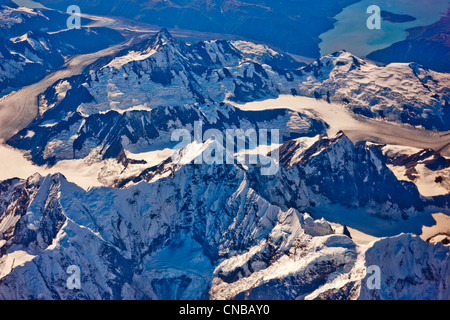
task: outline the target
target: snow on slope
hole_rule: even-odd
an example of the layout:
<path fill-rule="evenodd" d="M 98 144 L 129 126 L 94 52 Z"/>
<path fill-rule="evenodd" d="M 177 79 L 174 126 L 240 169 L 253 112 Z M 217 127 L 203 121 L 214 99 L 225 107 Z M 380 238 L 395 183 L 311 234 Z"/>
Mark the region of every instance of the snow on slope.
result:
<path fill-rule="evenodd" d="M 431 148 L 435 150 L 441 150 L 450 143 L 450 136 L 445 132 L 436 132 L 401 124 L 393 123 L 379 119 L 369 119 L 356 116 L 341 104 L 332 103 L 307 97 L 285 95 L 281 95 L 277 98 L 243 103 L 228 102 L 237 108 L 248 111 L 267 110 L 282 108 L 316 116 L 326 122 L 329 126 L 327 131 L 330 136 L 334 136 L 337 132 L 342 131 L 354 142 L 361 141 L 366 141 L 424 149 Z"/>
<path fill-rule="evenodd" d="M 444 243 L 448 246 L 450 243 L 450 217 L 441 213 L 437 213 L 432 215 L 435 220 L 436 224 L 430 227 L 423 227 L 421 237 L 423 240 L 433 244 L 438 243 Z"/>
<path fill-rule="evenodd" d="M 421 194 L 425 196 L 433 196 L 446 195 L 450 193 L 450 158 L 444 157 L 438 153 L 427 150 L 422 150 L 415 148 L 400 146 L 385 145 L 381 149 L 382 153 L 390 160 L 388 166 L 399 180 L 412 181 L 418 188 Z"/>
<path fill-rule="evenodd" d="M 9 142 L 29 151 L 33 161 L 55 165 L 50 169 L 38 169 L 55 175 L 6 180 L 0 183 L 0 264 L 1 268 L 0 299 L 233 299 L 313 299 L 402 298 L 449 299 L 449 250 L 439 236 L 428 243 L 410 234 L 395 235 L 403 230 L 416 231 L 432 219 L 425 206 L 434 205 L 448 210 L 448 202 L 420 197 L 413 184 L 399 181 L 386 166 L 386 160 L 375 152 L 371 144 L 355 144 L 348 138 L 400 144 L 404 141 L 421 149 L 429 142 L 436 149 L 447 141 L 437 139 L 441 133 L 355 116 L 358 112 L 351 103 L 360 104 L 372 112 L 386 111 L 390 120 L 404 120 L 403 103 L 432 106 L 432 110 L 421 110 L 435 118 L 420 124 L 437 127 L 445 117 L 441 108 L 446 98 L 445 75 L 429 72 L 413 65 L 391 65 L 382 70 L 343 52 L 325 57 L 301 69 L 287 57 L 266 47 L 244 42 L 207 41 L 189 45 L 176 41 L 164 30 L 146 41 L 112 56 L 106 64 L 87 75 L 58 80 L 40 96 L 43 115 Z M 192 128 L 192 122 L 200 118 L 212 128 L 238 127 L 279 128 L 287 139 L 280 147 L 283 166 L 277 175 L 266 178 L 259 175 L 258 167 L 193 165 L 169 160 L 172 146 L 167 142 L 172 128 Z M 79 292 L 68 291 L 65 286 L 67 265 L 80 265 L 82 270 L 82 288 Z M 381 290 L 369 290 L 366 285 L 366 268 L 377 264 L 382 270 Z M 206 147 L 208 143 L 188 145 L 180 154 L 191 159 Z M 24 175 L 36 168 L 28 163 L 21 169 L 8 162 L 11 171 Z M 329 94 L 317 90 L 331 81 L 342 86 Z M 376 237 L 362 235 L 338 223 L 343 222 Z M 266 100 L 231 106 L 223 101 L 243 102 L 258 99 Z M 387 98 L 368 102 L 368 93 Z M 64 172 L 85 191 L 56 172 Z M 403 91 L 404 84 L 413 87 L 412 95 Z M 314 98 L 287 96 L 283 94 L 305 94 Z M 124 188 L 94 187 L 100 183 Z"/>
<path fill-rule="evenodd" d="M 409 235 L 377 240 L 365 245 L 359 245 L 346 235 L 336 233 L 331 225 L 324 220 L 314 220 L 307 214 L 302 214 L 294 209 L 283 211 L 260 197 L 250 186 L 246 174 L 237 167 L 211 166 L 185 166 L 171 177 L 150 184 L 142 183 L 128 189 L 96 188 L 87 192 L 69 183 L 60 175 L 22 181 L 2 182 L 9 191 L 0 193 L 0 200 L 12 196 L 26 204 L 20 213 L 9 207 L 1 217 L 18 215 L 18 221 L 4 232 L 7 241 L 2 247 L 10 255 L 28 253 L 13 270 L 6 269 L 0 287 L 0 297 L 11 299 L 198 299 L 202 298 L 273 299 L 382 298 L 399 299 L 411 297 L 429 299 L 448 298 L 449 293 L 444 284 L 449 275 L 449 251 L 442 245 L 431 245 Z M 71 264 L 82 266 L 82 288 L 77 291 L 66 290 L 66 269 Z M 382 271 L 382 290 L 366 290 L 366 268 L 372 264 L 379 265 Z M 29 188 L 30 194 L 11 192 L 12 188 Z M 395 267 L 404 264 L 400 271 Z M 206 177 L 208 186 L 202 182 Z"/>
<path fill-rule="evenodd" d="M 275 92 L 275 83 L 283 82 L 288 86 L 287 81 L 276 67 L 280 66 L 294 68 L 301 66 L 288 56 L 276 53 L 264 46 L 259 46 L 262 52 L 254 51 L 239 51 L 232 42 L 222 41 L 204 41 L 189 45 L 174 39 L 165 29 L 156 35 L 138 46 L 127 51 L 116 57 L 105 66 L 91 74 L 85 85 L 95 99 L 95 104 L 83 104 L 82 109 L 85 114 L 108 110 L 125 110 L 140 105 L 145 105 L 149 108 L 163 106 L 177 106 L 187 104 L 202 103 L 206 100 L 221 102 L 227 97 L 234 97 L 238 99 L 247 99 L 260 97 Z M 247 43 L 248 49 L 255 44 Z"/>
<path fill-rule="evenodd" d="M 298 94 L 346 104 L 353 112 L 371 117 L 378 117 L 392 121 L 424 126 L 429 129 L 449 130 L 450 104 L 450 74 L 434 72 L 414 63 L 394 63 L 381 67 L 358 58 L 344 50 L 322 57 L 311 64 L 301 69 L 300 84 L 296 90 Z"/>
<path fill-rule="evenodd" d="M 0 171 L 0 180 L 5 180 L 17 177 L 22 179 L 37 173 L 44 175 L 60 173 L 64 174 L 69 180 L 86 189 L 96 186 L 103 186 L 98 180 L 98 175 L 102 167 L 106 165 L 106 163 L 97 163 L 89 165 L 83 160 L 73 160 L 63 161 L 51 168 L 41 167 L 34 164 L 25 158 L 23 153 L 8 146 L 0 145 L 0 157 L 2 159 L 2 167 Z"/>

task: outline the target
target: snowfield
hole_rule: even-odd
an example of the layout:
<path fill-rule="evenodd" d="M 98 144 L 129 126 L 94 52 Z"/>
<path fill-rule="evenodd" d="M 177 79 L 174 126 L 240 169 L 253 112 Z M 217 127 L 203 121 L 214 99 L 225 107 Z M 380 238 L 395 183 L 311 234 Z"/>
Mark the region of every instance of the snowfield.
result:
<path fill-rule="evenodd" d="M 422 128 L 376 119 L 371 119 L 352 114 L 343 104 L 330 103 L 312 98 L 287 95 L 282 95 L 278 98 L 274 99 L 269 99 L 241 104 L 229 102 L 241 110 L 267 110 L 281 108 L 285 108 L 301 112 L 309 113 L 317 116 L 329 124 L 328 134 L 331 136 L 342 130 L 353 142 L 364 141 L 370 141 L 382 144 L 386 144 L 411 147 L 421 149 L 432 149 L 441 151 L 443 155 L 450 156 L 450 133 L 426 130 Z"/>
<path fill-rule="evenodd" d="M 0 299 L 312 299 L 450 299 L 450 136 L 449 127 L 449 75 L 427 70 L 415 64 L 391 64 L 382 68 L 342 50 L 306 65 L 265 45 L 242 40 L 211 40 L 189 43 L 178 41 L 165 28 L 153 36 L 154 27 L 119 19 L 86 15 L 94 26 L 106 26 L 123 32 L 127 41 L 98 52 L 70 57 L 62 68 L 42 80 L 0 98 L 0 148 Z M 273 139 L 245 148 L 226 150 L 214 139 L 192 139 L 181 150 L 171 138 L 174 131 L 181 129 L 193 136 L 198 122 L 204 130 L 215 129 L 222 133 L 229 129 L 279 130 L 280 142 Z M 215 146 L 214 152 L 233 156 L 234 164 L 193 162 Z M 66 290 L 67 266 L 80 266 L 82 274 L 81 290 Z M 380 288 L 371 288 L 366 282 L 374 265 L 381 273 Z M 209 38 L 214 35 L 177 30 L 178 38 Z M 269 175 L 260 173 L 269 157 L 279 170 Z M 249 155 L 259 155 L 257 163 L 248 163 Z M 14 41 L 28 41 L 22 35 Z"/>

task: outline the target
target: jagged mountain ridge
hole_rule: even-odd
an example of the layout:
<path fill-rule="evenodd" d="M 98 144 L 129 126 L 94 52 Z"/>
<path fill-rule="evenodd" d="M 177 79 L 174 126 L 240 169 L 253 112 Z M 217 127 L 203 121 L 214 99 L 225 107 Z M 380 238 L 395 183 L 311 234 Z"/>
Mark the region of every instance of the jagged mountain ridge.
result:
<path fill-rule="evenodd" d="M 60 80 L 42 94 L 39 100 L 40 116 L 47 112 L 56 118 L 51 121 L 60 121 L 67 113 L 76 111 L 86 116 L 111 110 L 122 112 L 135 109 L 148 109 L 163 106 L 180 106 L 186 104 L 220 103 L 227 99 L 243 102 L 254 99 L 273 97 L 283 94 L 297 94 L 345 104 L 355 113 L 423 126 L 427 128 L 446 129 L 450 113 L 446 83 L 448 76 L 423 69 L 418 65 L 394 64 L 384 67 L 378 67 L 344 52 L 326 56 L 307 66 L 303 67 L 287 56 L 277 53 L 266 47 L 245 42 L 208 41 L 187 45 L 173 38 L 164 30 L 152 38 L 120 53 L 89 68 L 89 75 Z M 69 87 L 61 92 L 61 83 L 67 83 Z M 16 135 L 14 142 L 22 138 Z"/>
<path fill-rule="evenodd" d="M 354 113 L 373 118 L 377 118 L 423 127 L 428 129 L 449 130 L 450 103 L 449 88 L 450 79 L 448 73 L 438 73 L 415 63 L 394 63 L 381 67 L 356 57 L 350 53 L 343 51 L 322 57 L 303 69 L 307 74 L 303 77 L 298 94 L 345 103 Z"/>
<path fill-rule="evenodd" d="M 30 152 L 30 157 L 35 163 L 52 165 L 62 160 L 90 158 L 116 159 L 123 170 L 109 185 L 120 187 L 128 186 L 143 180 L 150 181 L 172 170 L 173 163 L 166 161 L 159 166 L 145 165 L 145 161 L 138 162 L 139 168 L 129 175 L 124 174 L 130 163 L 123 154 L 125 150 L 138 150 L 144 146 L 170 142 L 170 132 L 176 129 L 187 128 L 191 133 L 193 122 L 202 120 L 205 130 L 212 128 L 223 130 L 230 128 L 269 128 L 276 127 L 281 130 L 283 142 L 288 141 L 282 148 L 281 161 L 287 169 L 299 163 L 292 163 L 286 145 L 293 144 L 292 138 L 310 138 L 325 133 L 326 124 L 309 116 L 284 110 L 244 112 L 223 102 L 215 102 L 210 95 L 205 95 L 211 84 L 200 86 L 198 79 L 229 68 L 245 68 L 258 65 L 262 68 L 261 73 L 253 73 L 250 82 L 238 76 L 243 86 L 251 86 L 261 75 L 276 74 L 286 81 L 293 80 L 295 76 L 304 77 L 308 72 L 317 79 L 336 78 L 342 68 L 356 70 L 367 63 L 344 52 L 325 57 L 309 66 L 289 71 L 296 64 L 293 60 L 266 47 L 243 42 L 209 41 L 188 45 L 173 38 L 166 29 L 131 49 L 127 49 L 108 59 L 100 69 L 89 74 L 61 80 L 44 92 L 41 98 L 46 106 L 39 118 L 7 142 L 11 145 Z M 361 145 L 356 147 L 342 134 L 337 137 L 323 137 L 300 153 L 296 149 L 303 149 L 294 143 L 294 152 L 303 157 L 297 171 L 275 179 L 276 183 L 282 183 L 285 194 L 299 180 L 305 180 L 307 185 L 300 186 L 292 201 L 287 194 L 278 199 L 271 194 L 266 194 L 263 186 L 272 184 L 268 181 L 260 182 L 261 188 L 257 190 L 272 202 L 286 209 L 292 207 L 304 210 L 316 203 L 309 198 L 323 199 L 350 207 L 367 206 L 374 210 L 373 214 L 391 219 L 406 219 L 417 211 L 423 211 L 425 206 L 432 205 L 434 201 L 422 200 L 414 186 L 399 182 L 378 157 Z M 152 109 L 147 105 L 141 105 L 142 101 L 129 103 L 122 101 L 117 107 L 113 97 L 107 104 L 99 93 L 110 96 L 110 92 L 96 88 L 96 83 L 106 82 L 114 87 L 119 76 L 123 79 L 123 90 L 134 74 L 141 82 L 148 81 L 141 89 L 155 87 L 160 100 L 166 104 Z M 179 105 L 171 106 L 167 99 L 167 92 L 174 96 L 179 93 L 176 83 L 199 84 L 198 90 L 191 91 L 194 105 L 180 106 L 187 100 L 177 97 Z M 438 207 L 445 211 L 447 200 L 438 200 Z M 135 99 L 143 94 L 119 94 Z M 367 163 L 374 163 L 375 167 L 368 172 L 365 167 Z M 98 174 L 105 181 L 106 173 L 114 170 L 107 170 Z M 273 84 L 269 77 L 261 77 Z M 329 172 L 324 177 L 320 172 Z M 372 191 L 375 184 L 378 191 Z M 396 195 L 392 200 L 390 194 Z"/>
<path fill-rule="evenodd" d="M 436 298 L 449 296 L 444 284 L 448 273 L 449 251 L 441 245 L 430 245 L 410 235 L 383 239 L 368 247 L 360 247 L 347 236 L 337 232 L 325 221 L 313 221 L 310 216 L 291 209 L 285 212 L 270 204 L 251 189 L 245 173 L 235 166 L 185 166 L 172 177 L 151 184 L 143 183 L 129 189 L 99 188 L 87 192 L 69 183 L 60 175 L 44 177 L 35 176 L 26 181 L 10 180 L 3 183 L 2 199 L 16 193 L 16 201 L 26 204 L 26 210 L 7 210 L 0 221 L 15 221 L 3 235 L 3 264 L 7 266 L 14 254 L 26 254 L 24 265 L 16 267 L 0 279 L 0 296 L 5 299 L 134 299 L 265 298 L 281 299 L 339 297 L 343 299 L 356 299 L 363 293 L 364 297 L 397 299 L 410 297 L 418 290 L 424 293 L 424 298 Z M 383 271 L 383 292 L 374 292 L 364 289 L 366 263 L 364 259 L 379 265 Z M 76 292 L 65 289 L 65 269 L 72 264 L 81 265 L 83 270 L 82 289 Z M 428 268 L 421 270 L 414 267 L 414 257 L 425 251 Z M 403 274 L 396 272 L 387 261 L 391 255 L 404 262 Z M 394 244 L 406 242 L 412 251 L 403 250 L 399 257 Z M 330 276 L 335 271 L 343 274 L 340 282 Z M 190 258 L 181 265 L 177 255 Z M 380 259 L 380 250 L 385 253 Z M 386 248 L 385 241 L 391 244 Z"/>
<path fill-rule="evenodd" d="M 128 107 L 147 103 L 148 107 L 166 105 L 180 104 L 197 102 L 202 103 L 206 100 L 221 102 L 226 99 L 241 102 L 287 94 L 301 95 L 345 104 L 356 113 L 371 117 L 378 117 L 433 129 L 444 130 L 448 129 L 450 109 L 449 89 L 446 84 L 450 81 L 448 74 L 438 73 L 415 64 L 392 64 L 382 68 L 356 57 L 348 52 L 342 51 L 322 57 L 306 66 L 294 62 L 290 57 L 272 50 L 267 47 L 243 41 L 204 41 L 188 46 L 172 38 L 166 30 L 162 30 L 158 35 L 134 49 L 123 52 L 105 67 L 100 68 L 100 71 L 91 73 L 91 79 L 86 82 L 97 103 L 97 108 Z M 131 80 L 142 88 L 141 95 L 146 96 L 146 100 L 137 102 L 122 99 L 122 95 L 133 94 L 126 86 Z M 106 82 L 115 84 L 112 89 L 104 87 Z M 90 113 L 92 108 L 86 107 L 85 113 Z M 105 98 L 105 92 L 110 91 Z"/>
<path fill-rule="evenodd" d="M 21 39 L 14 42 L 7 39 L 0 38 L 0 58 L 1 62 L 0 71 L 0 95 L 13 88 L 17 88 L 30 83 L 34 82 L 39 79 L 50 70 L 54 70 L 63 65 L 64 61 L 63 57 L 53 46 L 47 34 L 38 32 L 29 32 Z M 27 73 L 27 78 L 20 76 L 24 73 Z"/>
<path fill-rule="evenodd" d="M 45 113 L 44 117 L 18 133 L 15 137 L 8 140 L 9 144 L 17 148 L 30 151 L 31 159 L 38 164 L 48 164 L 53 165 L 60 160 L 75 159 L 82 159 L 93 153 L 100 155 L 102 159 L 116 158 L 126 149 L 137 150 L 160 143 L 171 144 L 171 134 L 174 130 L 187 128 L 193 135 L 193 126 L 196 121 L 202 122 L 204 132 L 212 128 L 222 130 L 237 128 L 248 129 L 271 128 L 271 124 L 277 124 L 283 138 L 288 139 L 302 135 L 310 136 L 325 132 L 327 125 L 319 119 L 286 110 L 279 110 L 258 112 L 242 111 L 229 105 L 212 103 L 198 106 L 166 107 L 155 108 L 150 111 L 142 110 L 129 111 L 122 113 L 115 111 L 96 114 L 86 117 L 78 112 L 70 112 L 64 121 L 56 122 L 45 116 L 52 114 L 56 109 Z M 80 99 L 80 96 L 73 96 L 73 99 Z"/>
<path fill-rule="evenodd" d="M 236 101 L 248 101 L 265 97 L 280 92 L 273 81 L 286 81 L 292 80 L 294 70 L 303 65 L 289 56 L 274 51 L 263 45 L 258 45 L 240 41 L 236 42 L 224 41 L 203 41 L 189 45 L 173 38 L 167 30 L 163 29 L 156 35 L 133 48 L 120 52 L 109 63 L 90 73 L 86 86 L 96 101 L 96 106 L 88 105 L 82 107 L 86 114 L 112 108 L 126 109 L 138 105 L 144 105 L 148 107 L 171 106 L 198 103 L 202 104 L 207 101 L 222 102 L 228 99 Z M 134 94 L 136 101 L 122 98 Z M 104 90 L 106 83 L 114 86 L 110 89 Z M 129 88 L 129 83 L 134 83 L 134 88 Z"/>
<path fill-rule="evenodd" d="M 307 66 L 295 62 L 291 57 L 276 52 L 264 46 L 241 41 L 204 41 L 189 45 L 173 38 L 165 28 L 156 35 L 107 59 L 102 59 L 89 68 L 87 74 L 59 80 L 39 97 L 40 116 L 27 128 L 21 131 L 8 142 L 13 146 L 28 150 L 31 143 L 41 146 L 41 150 L 51 142 L 52 137 L 61 136 L 58 143 L 64 145 L 66 150 L 72 150 L 72 141 L 67 141 L 68 124 L 54 126 L 48 140 L 43 142 L 39 130 L 48 135 L 48 130 L 39 128 L 68 121 L 74 124 L 93 116 L 97 118 L 111 111 L 122 113 L 134 110 L 148 110 L 161 107 L 179 107 L 187 104 L 208 110 L 215 105 L 219 111 L 228 99 L 241 102 L 287 94 L 303 95 L 345 104 L 356 113 L 372 117 L 379 117 L 427 127 L 446 129 L 449 115 L 448 89 L 445 85 L 446 75 L 426 70 L 416 65 L 395 64 L 384 67 L 378 67 L 344 52 L 326 56 Z M 97 141 L 94 146 L 104 145 L 106 141 Z M 39 163 L 46 162 L 42 159 L 32 158 Z M 410 85 L 407 92 L 403 89 L 406 84 Z M 214 115 L 208 122 L 217 121 Z M 73 146 L 75 155 L 77 147 Z"/>
<path fill-rule="evenodd" d="M 42 94 L 39 99 L 40 116 L 31 124 L 9 140 L 9 144 L 18 148 L 31 151 L 32 160 L 39 164 L 46 163 L 54 164 L 58 160 L 86 157 L 95 147 L 102 146 L 105 150 L 111 147 L 114 151 L 101 153 L 106 157 L 116 157 L 124 146 L 121 140 L 125 139 L 135 145 L 140 138 L 150 140 L 159 137 L 154 128 L 148 128 L 154 133 L 149 136 L 136 136 L 140 133 L 123 132 L 127 122 L 116 125 L 118 118 L 136 118 L 135 123 L 139 122 L 139 118 L 156 119 L 155 125 L 161 130 L 166 131 L 180 128 L 179 122 L 185 127 L 192 126 L 194 121 L 203 119 L 207 128 L 212 127 L 222 128 L 257 126 L 264 122 L 276 121 L 278 117 L 285 117 L 285 123 L 292 122 L 302 123 L 296 128 L 279 128 L 287 138 L 299 133 L 313 136 L 326 126 L 316 119 L 287 111 L 259 112 L 260 120 L 250 112 L 243 112 L 225 103 L 220 80 L 228 76 L 234 79 L 230 89 L 240 96 L 252 92 L 246 99 L 254 99 L 266 96 L 274 88 L 262 64 L 269 64 L 280 73 L 288 72 L 284 68 L 293 68 L 301 65 L 288 56 L 277 53 L 264 46 L 256 46 L 256 51 L 247 52 L 249 43 L 240 43 L 244 47 L 240 51 L 228 41 L 201 42 L 189 46 L 171 37 L 166 29 L 161 32 L 133 48 L 122 51 L 109 59 L 104 66 L 88 75 L 82 75 L 60 80 Z M 104 122 L 106 127 L 110 127 L 111 134 L 94 133 L 90 127 L 90 122 L 98 129 L 98 121 Z M 106 81 L 108 89 L 119 85 L 122 92 L 115 94 L 96 85 Z M 236 75 L 232 76 L 227 67 L 237 69 L 246 76 Z M 65 150 L 62 154 L 50 147 L 55 142 Z M 119 76 L 123 79 L 120 84 L 113 84 L 120 71 L 124 73 Z M 213 91 L 221 98 L 212 98 L 212 93 L 207 91 Z M 171 107 L 178 115 L 174 115 L 167 107 Z M 73 132 L 71 140 L 67 140 L 69 132 Z M 164 123 L 174 123 L 168 129 Z M 52 154 L 42 152 L 50 148 Z M 205 83 L 200 83 L 203 77 L 207 78 Z M 86 151 L 78 152 L 86 146 Z M 79 135 L 73 139 L 73 134 Z"/>
<path fill-rule="evenodd" d="M 78 54 L 85 54 L 95 52 L 125 40 L 120 33 L 111 29 L 100 27 L 94 28 L 86 28 L 67 30 L 58 32 L 48 33 L 40 31 L 29 31 L 19 37 L 8 39 L 0 38 L 0 95 L 3 95 L 14 89 L 18 89 L 24 86 L 38 81 L 44 78 L 49 73 L 62 67 L 65 62 L 66 57 Z"/>
<path fill-rule="evenodd" d="M 303 139 L 291 140 L 280 147 L 280 161 L 282 165 L 277 175 L 269 176 L 258 175 L 256 171 L 252 171 L 253 188 L 271 202 L 283 208 L 295 208 L 301 211 L 325 205 L 327 201 L 340 204 L 349 208 L 368 208 L 372 215 L 385 219 L 402 220 L 418 214 L 434 202 L 422 199 L 413 183 L 399 181 L 380 158 L 366 145 L 361 143 L 355 146 L 341 131 L 336 137 L 323 137 L 314 142 L 311 146 L 305 148 Z"/>
<path fill-rule="evenodd" d="M 271 203 L 275 204 L 285 210 L 291 208 L 308 212 L 312 209 L 323 208 L 330 204 L 338 204 L 345 208 L 366 208 L 365 214 L 375 216 L 385 220 L 400 221 L 426 214 L 426 209 L 432 206 L 448 213 L 450 201 L 450 197 L 422 197 L 413 182 L 399 181 L 387 166 L 388 160 L 378 154 L 376 147 L 361 143 L 354 145 L 341 131 L 337 136 L 330 138 L 325 133 L 311 137 L 305 136 L 285 142 L 279 149 L 280 168 L 272 175 L 262 175 L 261 167 L 268 166 L 263 164 L 249 165 L 247 160 L 243 161 L 249 174 L 251 187 Z M 133 175 L 118 175 L 112 186 L 123 188 L 145 181 L 150 183 L 166 176 L 171 176 L 187 162 L 182 160 L 174 161 L 177 157 L 171 156 L 158 165 L 145 165 Z M 182 150 L 179 159 L 194 158 L 191 152 L 202 152 L 200 147 L 195 151 L 189 146 Z"/>
<path fill-rule="evenodd" d="M 17 5 L 11 1 L 7 0 L 0 3 L 0 19 L 2 23 L 0 26 L 0 37 L 7 39 L 9 38 L 21 36 L 30 31 L 52 32 L 62 30 L 67 28 L 67 20 L 69 16 L 67 13 L 49 9 L 39 8 L 32 9 Z M 90 22 L 90 19 L 82 18 L 82 24 Z"/>
<path fill-rule="evenodd" d="M 54 164 L 63 159 L 85 158 L 97 151 L 101 159 L 115 158 L 126 167 L 129 160 L 124 158 L 124 150 L 152 143 L 175 128 L 189 128 L 195 120 L 202 119 L 208 128 L 222 129 L 232 127 L 279 128 L 287 141 L 281 146 L 281 171 L 274 177 L 262 178 L 257 167 L 249 169 L 239 165 L 176 165 L 168 160 L 156 168 L 146 168 L 137 175 L 114 182 L 124 189 L 96 188 L 86 191 L 68 182 L 60 175 L 3 181 L 0 186 L 0 209 L 1 251 L 0 298 L 7 299 L 176 299 L 338 298 L 345 299 L 368 298 L 401 299 L 405 298 L 446 299 L 450 295 L 447 287 L 449 250 L 443 244 L 431 245 L 410 234 L 378 240 L 363 246 L 325 220 L 314 221 L 309 215 L 299 213 L 334 201 L 346 208 L 361 207 L 372 209 L 372 214 L 393 223 L 421 215 L 425 205 L 436 205 L 441 210 L 448 209 L 448 202 L 435 203 L 420 196 L 413 184 L 400 182 L 386 167 L 386 160 L 366 144 L 355 145 L 341 133 L 334 137 L 325 136 L 326 124 L 316 118 L 285 110 L 259 112 L 244 112 L 224 102 L 223 90 L 230 94 L 227 98 L 246 102 L 245 89 L 255 93 L 250 99 L 277 95 L 282 92 L 300 93 L 277 83 L 306 83 L 304 95 L 324 96 L 315 89 L 319 82 L 341 76 L 345 85 L 355 84 L 341 71 L 360 72 L 365 62 L 342 51 L 303 68 L 289 58 L 264 47 L 245 42 L 210 41 L 189 45 L 178 42 L 164 30 L 146 42 L 112 57 L 103 66 L 96 65 L 90 73 L 58 81 L 41 95 L 41 115 L 8 143 L 28 151 L 36 163 Z M 82 291 L 70 291 L 65 287 L 66 269 L 70 264 L 81 265 L 83 272 Z M 383 275 L 382 291 L 369 291 L 365 285 L 366 269 L 371 264 L 380 265 Z M 419 69 L 421 83 L 434 82 L 430 90 L 441 90 L 433 74 Z M 398 77 L 415 69 L 401 64 Z M 155 96 L 142 98 L 144 91 L 153 88 Z M 145 105 L 146 101 L 164 101 L 163 105 Z M 139 81 L 143 84 L 139 91 L 129 85 Z M 141 101 L 128 101 L 120 96 L 129 96 Z M 416 264 L 417 257 L 421 257 L 424 263 Z M 228 68 L 231 76 L 224 76 Z"/>

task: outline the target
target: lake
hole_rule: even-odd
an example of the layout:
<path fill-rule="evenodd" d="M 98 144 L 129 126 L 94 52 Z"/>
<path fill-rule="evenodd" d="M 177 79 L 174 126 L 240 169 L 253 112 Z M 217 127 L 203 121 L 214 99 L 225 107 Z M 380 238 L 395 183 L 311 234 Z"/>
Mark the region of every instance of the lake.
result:
<path fill-rule="evenodd" d="M 365 56 L 373 51 L 384 48 L 396 42 L 403 40 L 406 35 L 405 29 L 418 26 L 425 26 L 433 23 L 439 20 L 442 15 L 446 14 L 449 4 L 449 0 L 428 0 L 424 1 L 398 0 L 381 0 L 377 1 L 371 0 L 363 0 L 347 7 L 340 13 L 334 17 L 337 21 L 334 25 L 334 29 L 328 31 L 319 36 L 323 40 L 319 45 L 322 55 L 344 49 L 358 56 Z M 402 23 L 394 23 L 382 20 L 380 29 L 369 30 L 366 25 L 367 19 L 372 15 L 365 12 L 370 5 L 377 5 L 383 10 L 398 14 L 405 14 L 416 18 L 416 20 Z"/>

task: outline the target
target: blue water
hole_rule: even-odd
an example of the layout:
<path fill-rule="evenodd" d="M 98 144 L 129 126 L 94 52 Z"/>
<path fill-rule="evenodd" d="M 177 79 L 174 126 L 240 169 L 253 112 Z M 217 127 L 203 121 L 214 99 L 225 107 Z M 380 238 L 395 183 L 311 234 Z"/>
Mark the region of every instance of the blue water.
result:
<path fill-rule="evenodd" d="M 334 17 L 337 21 L 334 25 L 334 29 L 328 31 L 319 37 L 323 40 L 319 45 L 322 55 L 344 49 L 358 56 L 364 56 L 375 50 L 381 49 L 404 39 L 406 35 L 405 29 L 417 26 L 425 26 L 433 23 L 439 20 L 442 15 L 446 14 L 449 4 L 449 0 L 421 0 L 417 1 L 405 0 L 363 0 L 347 7 L 340 13 Z M 415 21 L 400 23 L 394 23 L 387 21 L 381 21 L 381 29 L 369 30 L 366 25 L 366 21 L 371 16 L 365 12 L 370 5 L 378 5 L 380 9 L 398 14 L 406 14 L 415 17 Z"/>

